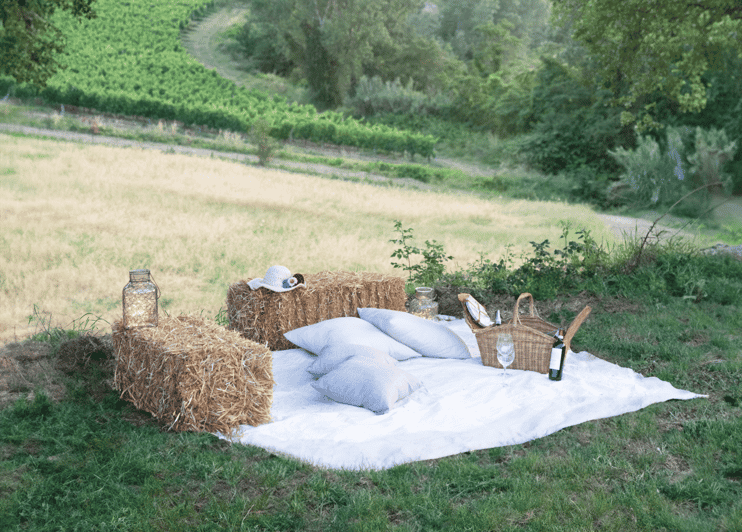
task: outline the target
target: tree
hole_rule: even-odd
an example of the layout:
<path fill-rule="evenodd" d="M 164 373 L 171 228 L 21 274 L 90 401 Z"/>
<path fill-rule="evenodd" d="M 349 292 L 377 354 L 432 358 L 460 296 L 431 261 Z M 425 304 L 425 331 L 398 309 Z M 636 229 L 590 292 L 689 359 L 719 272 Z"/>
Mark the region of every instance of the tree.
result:
<path fill-rule="evenodd" d="M 422 9 L 422 0 L 253 0 L 252 12 L 256 19 L 274 26 L 283 43 L 285 51 L 302 69 L 319 108 L 332 108 L 342 103 L 342 97 L 349 89 L 353 80 L 361 77 L 363 64 L 373 58 L 373 47 L 390 42 L 392 28 L 399 24 L 404 24 L 408 16 Z"/>
<path fill-rule="evenodd" d="M 386 81 L 400 80 L 412 81 L 412 89 L 429 95 L 439 93 L 446 85 L 449 79 L 459 75 L 463 72 L 465 65 L 446 50 L 433 38 L 421 35 L 407 27 L 400 27 L 389 31 L 391 39 L 388 43 L 375 45 L 373 49 L 374 57 L 363 64 L 364 75 L 369 78 L 377 76 Z"/>
<path fill-rule="evenodd" d="M 550 7 L 546 0 L 441 0 L 436 3 L 440 8 L 438 35 L 444 42 L 449 43 L 459 59 L 467 61 L 472 60 L 477 48 L 491 37 L 477 29 L 484 25 L 491 24 L 497 26 L 506 25 L 513 36 L 521 40 L 525 48 L 531 48 L 539 45 L 546 30 Z"/>
<path fill-rule="evenodd" d="M 64 68 L 57 60 L 57 56 L 65 50 L 64 36 L 51 22 L 52 16 L 57 9 L 68 11 L 77 18 L 95 18 L 95 13 L 91 7 L 94 0 L 0 0 L 0 74 L 13 76 L 18 82 L 28 82 L 43 86 L 50 77 L 60 68 Z"/>
<path fill-rule="evenodd" d="M 651 114 L 652 104 L 643 105 L 649 98 L 659 94 L 668 98 L 679 106 L 680 112 L 698 112 L 706 106 L 708 83 L 703 80 L 704 72 L 714 68 L 726 51 L 732 48 L 738 56 L 742 55 L 742 4 L 737 0 L 595 0 L 554 0 L 554 21 L 573 24 L 575 39 L 581 42 L 598 61 L 603 79 L 615 94 L 614 103 L 625 106 L 622 123 L 630 123 L 638 118 L 640 129 L 658 126 Z"/>

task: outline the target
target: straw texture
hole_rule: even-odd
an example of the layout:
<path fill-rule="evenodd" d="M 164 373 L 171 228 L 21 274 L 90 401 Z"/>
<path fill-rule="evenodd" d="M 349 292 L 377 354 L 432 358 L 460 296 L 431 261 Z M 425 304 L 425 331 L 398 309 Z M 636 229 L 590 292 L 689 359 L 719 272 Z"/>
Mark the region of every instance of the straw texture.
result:
<path fill-rule="evenodd" d="M 284 336 L 285 332 L 333 318 L 344 317 L 357 317 L 357 308 L 380 308 L 405 311 L 406 296 L 404 279 L 397 277 L 367 272 L 325 271 L 303 276 L 306 286 L 286 292 L 277 293 L 265 288 L 253 290 L 248 286 L 249 279 L 234 283 L 229 287 L 226 302 L 229 319 L 229 328 L 239 332 L 246 338 L 260 344 L 264 344 L 274 351 L 296 348 Z"/>
<path fill-rule="evenodd" d="M 512 334 L 515 346 L 515 358 L 509 368 L 514 369 L 534 371 L 544 374 L 548 373 L 551 351 L 555 337 L 542 331 L 555 332 L 558 327 L 534 315 L 532 294 L 525 293 L 520 296 L 516 302 L 512 320 L 500 326 L 493 325 L 488 327 L 483 327 L 473 320 L 466 306 L 466 300 L 470 294 L 459 294 L 459 300 L 464 308 L 464 318 L 474 334 L 479 347 L 483 365 L 502 368 L 497 358 L 496 340 L 500 334 L 508 333 Z M 564 342 L 568 352 L 573 337 L 592 309 L 588 305 L 573 321 L 569 326 L 565 334 Z M 531 297 L 531 315 L 520 317 L 518 308 L 520 300 Z M 526 319 L 530 325 L 523 324 Z"/>
<path fill-rule="evenodd" d="M 112 338 L 117 361 L 113 387 L 119 391 L 122 399 L 132 402 L 136 408 L 147 411 L 175 431 L 219 432 L 228 435 L 242 424 L 259 425 L 271 421 L 270 411 L 273 399 L 273 370 L 272 351 L 201 317 L 166 317 L 159 317 L 159 326 L 125 329 L 121 321 L 114 322 Z"/>

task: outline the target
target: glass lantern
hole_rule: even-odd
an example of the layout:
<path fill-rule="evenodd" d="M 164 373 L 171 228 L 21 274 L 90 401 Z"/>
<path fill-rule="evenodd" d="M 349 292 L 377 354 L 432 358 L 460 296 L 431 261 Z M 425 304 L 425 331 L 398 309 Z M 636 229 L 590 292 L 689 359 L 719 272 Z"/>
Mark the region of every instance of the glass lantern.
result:
<path fill-rule="evenodd" d="M 416 290 L 415 297 L 410 302 L 410 312 L 415 315 L 428 319 L 434 319 L 438 313 L 439 305 L 435 300 L 434 302 L 435 294 L 434 289 L 430 287 L 417 287 Z"/>
<path fill-rule="evenodd" d="M 146 269 L 130 270 L 130 282 L 123 288 L 123 323 L 125 329 L 137 327 L 156 327 L 158 323 L 158 305 L 157 301 L 160 295 L 159 288 L 150 277 L 150 270 Z"/>

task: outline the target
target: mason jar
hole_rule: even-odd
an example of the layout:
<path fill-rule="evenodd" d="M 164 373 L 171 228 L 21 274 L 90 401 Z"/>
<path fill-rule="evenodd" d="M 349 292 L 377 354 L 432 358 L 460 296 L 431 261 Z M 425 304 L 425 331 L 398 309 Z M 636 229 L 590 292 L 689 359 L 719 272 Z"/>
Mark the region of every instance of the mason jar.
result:
<path fill-rule="evenodd" d="M 129 271 L 130 280 L 123 290 L 123 320 L 124 328 L 143 327 L 156 327 L 158 323 L 158 307 L 159 289 L 151 278 L 149 269 L 139 269 Z"/>
<path fill-rule="evenodd" d="M 438 313 L 439 305 L 435 300 L 435 293 L 433 288 L 429 287 L 417 287 L 416 290 L 415 296 L 410 303 L 410 312 L 415 315 L 428 319 L 433 319 Z"/>

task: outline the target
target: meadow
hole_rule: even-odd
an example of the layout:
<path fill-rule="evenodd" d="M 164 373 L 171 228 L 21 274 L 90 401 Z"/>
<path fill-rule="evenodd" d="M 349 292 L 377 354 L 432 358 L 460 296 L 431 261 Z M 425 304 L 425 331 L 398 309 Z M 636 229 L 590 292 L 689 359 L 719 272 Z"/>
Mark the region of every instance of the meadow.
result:
<path fill-rule="evenodd" d="M 92 316 L 110 324 L 121 314 L 121 292 L 132 269 L 149 268 L 162 291 L 161 310 L 173 314 L 202 313 L 213 318 L 224 305 L 228 285 L 243 279 L 263 276 L 269 266 L 282 263 L 294 272 L 312 273 L 327 270 L 368 271 L 394 273 L 392 258 L 395 219 L 414 229 L 418 246 L 426 240 L 438 241 L 453 258 L 451 268 L 464 268 L 482 255 L 496 262 L 509 245 L 516 254 L 530 248 L 529 240 L 557 239 L 562 221 L 591 230 L 596 238 L 612 238 L 594 212 L 586 207 L 554 202 L 534 202 L 504 199 L 485 200 L 470 194 L 440 193 L 333 180 L 244 165 L 239 163 L 134 149 L 87 146 L 2 135 L 0 145 L 0 206 L 3 223 L 0 260 L 0 340 L 9 341 L 22 336 L 44 319 L 47 326 L 71 328 Z"/>

